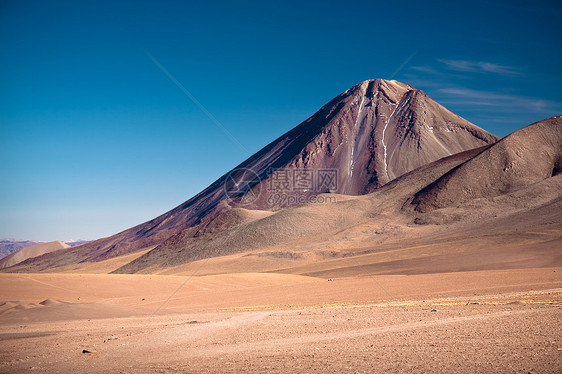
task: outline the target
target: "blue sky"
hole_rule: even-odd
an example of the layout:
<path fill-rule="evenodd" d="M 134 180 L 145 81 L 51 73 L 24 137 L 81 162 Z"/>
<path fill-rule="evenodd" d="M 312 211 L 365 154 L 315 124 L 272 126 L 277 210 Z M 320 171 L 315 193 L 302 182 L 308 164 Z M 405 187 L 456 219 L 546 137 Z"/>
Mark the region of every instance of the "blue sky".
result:
<path fill-rule="evenodd" d="M 302 122 L 335 96 L 360 81 L 373 78 L 392 78 L 414 85 L 457 114 L 501 137 L 530 123 L 562 113 L 561 37 L 559 23 L 562 7 L 557 1 L 380 2 L 304 1 L 263 2 L 117 1 L 5 1 L 0 2 L 0 237 L 40 240 L 92 239 L 107 236 L 157 216 L 183 202 L 281 134 Z M 244 146 L 236 145 L 154 61 L 156 61 Z"/>

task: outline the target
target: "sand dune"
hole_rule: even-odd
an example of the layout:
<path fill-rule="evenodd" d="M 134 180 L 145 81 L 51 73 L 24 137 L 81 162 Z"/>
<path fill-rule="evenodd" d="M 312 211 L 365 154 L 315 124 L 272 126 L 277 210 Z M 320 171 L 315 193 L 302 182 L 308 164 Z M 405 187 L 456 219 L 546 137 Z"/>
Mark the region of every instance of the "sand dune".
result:
<path fill-rule="evenodd" d="M 95 318 L 114 318 L 131 316 L 132 312 L 130 309 L 114 305 L 110 305 L 97 303 L 74 303 L 51 299 L 47 299 L 37 303 L 29 303 L 18 301 L 11 301 L 0 304 L 0 319 L 2 324 L 19 323 L 35 323 L 61 321 L 90 319 Z"/>

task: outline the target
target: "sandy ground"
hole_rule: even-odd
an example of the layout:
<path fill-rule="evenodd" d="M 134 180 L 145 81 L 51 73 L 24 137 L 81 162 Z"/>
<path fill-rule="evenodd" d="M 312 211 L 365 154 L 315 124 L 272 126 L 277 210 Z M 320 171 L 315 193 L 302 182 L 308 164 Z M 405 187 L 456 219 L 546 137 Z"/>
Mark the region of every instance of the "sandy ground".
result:
<path fill-rule="evenodd" d="M 125 275 L 91 274 L 0 274 L 0 300 L 6 301 L 0 307 L 0 372 L 163 372 L 430 372 L 515 372 L 560 373 L 562 367 L 562 267 L 411 275 L 384 275 L 326 279 L 284 274 L 238 274 L 207 276 Z"/>

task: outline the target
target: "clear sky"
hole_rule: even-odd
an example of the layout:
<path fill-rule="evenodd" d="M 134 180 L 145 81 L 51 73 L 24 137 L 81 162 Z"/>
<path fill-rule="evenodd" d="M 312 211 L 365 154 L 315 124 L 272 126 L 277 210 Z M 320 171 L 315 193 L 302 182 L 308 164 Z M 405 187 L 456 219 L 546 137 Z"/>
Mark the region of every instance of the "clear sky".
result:
<path fill-rule="evenodd" d="M 360 81 L 375 78 L 392 78 L 414 85 L 454 112 L 500 137 L 538 120 L 562 114 L 561 33 L 562 6 L 560 1 L 351 1 L 213 1 L 0 1 L 0 8 L 0 237 L 39 240 L 93 239 L 112 234 L 152 218 L 187 200 L 254 152 L 309 117 L 326 102 Z M 245 151 L 229 138 L 169 76 L 191 93 L 209 113 L 241 143 Z M 166 75 L 156 62 L 170 73 Z"/>

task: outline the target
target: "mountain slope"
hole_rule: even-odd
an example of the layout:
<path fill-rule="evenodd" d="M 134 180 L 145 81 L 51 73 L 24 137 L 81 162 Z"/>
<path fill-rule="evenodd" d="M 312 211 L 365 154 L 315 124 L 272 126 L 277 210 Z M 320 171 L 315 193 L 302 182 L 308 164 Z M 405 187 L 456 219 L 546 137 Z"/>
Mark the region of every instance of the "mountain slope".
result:
<path fill-rule="evenodd" d="M 330 192 L 352 195 L 367 193 L 414 169 L 455 153 L 494 143 L 498 138 L 475 126 L 439 105 L 421 91 L 402 83 L 377 79 L 366 81 L 354 86 L 332 100 L 306 121 L 268 145 L 230 172 L 224 175 L 199 194 L 172 210 L 152 220 L 112 236 L 70 250 L 57 260 L 60 265 L 89 261 L 98 261 L 125 254 L 161 243 L 173 235 L 193 226 L 208 222 L 229 206 L 240 206 L 251 209 L 274 210 L 306 201 L 321 193 Z"/>
<path fill-rule="evenodd" d="M 332 241 L 333 237 L 345 231 L 365 224 L 383 227 L 396 218 L 396 213 L 407 198 L 481 150 L 477 149 L 457 154 L 425 166 L 394 181 L 368 195 L 352 196 L 330 194 L 331 199 L 326 199 L 326 203 L 310 204 L 288 207 L 260 219 L 235 220 L 231 217 L 240 215 L 239 208 L 227 209 L 219 214 L 215 220 L 185 230 L 171 237 L 151 251 L 119 269 L 117 273 L 148 272 L 216 256 L 224 256 L 241 252 L 259 250 L 277 252 L 282 256 L 296 257 L 307 248 L 321 256 L 338 250 L 339 244 Z"/>
<path fill-rule="evenodd" d="M 247 253 L 241 257 L 234 257 L 237 263 L 253 263 L 247 257 L 273 258 L 273 262 L 261 261 L 261 272 L 265 263 L 275 269 L 281 264 L 289 264 L 287 269 L 278 271 L 317 276 L 323 273 L 326 277 L 361 273 L 365 264 L 358 265 L 356 260 L 344 260 L 349 256 L 371 256 L 378 270 L 383 269 L 416 272 L 415 268 L 431 268 L 435 271 L 455 271 L 488 268 L 512 268 L 534 266 L 558 266 L 562 261 L 558 249 L 562 242 L 562 175 L 559 171 L 562 154 L 562 118 L 551 118 L 517 131 L 496 144 L 460 153 L 419 168 L 365 196 L 337 196 L 337 202 L 326 204 L 309 204 L 287 208 L 270 215 L 245 220 L 232 218 L 241 215 L 233 210 L 224 212 L 214 221 L 175 235 L 151 251 L 119 269 L 117 273 L 158 272 L 195 261 L 216 257 L 226 258 L 239 253 Z M 433 197 L 440 198 L 439 191 L 447 197 L 456 196 L 454 206 L 434 207 L 433 211 L 414 209 L 416 202 L 433 204 Z M 385 260 L 384 251 L 401 252 L 398 262 L 391 255 Z M 506 160 L 510 160 L 511 169 L 506 176 Z M 470 196 L 457 191 L 477 191 Z M 222 262 L 221 271 L 227 271 L 226 263 Z"/>
<path fill-rule="evenodd" d="M 413 201 L 418 211 L 426 211 L 451 206 L 455 206 L 476 198 L 490 198 L 514 191 L 556 175 L 562 171 L 562 118 L 554 117 L 530 125 L 507 136 L 474 158 L 452 170 L 416 195 Z"/>

